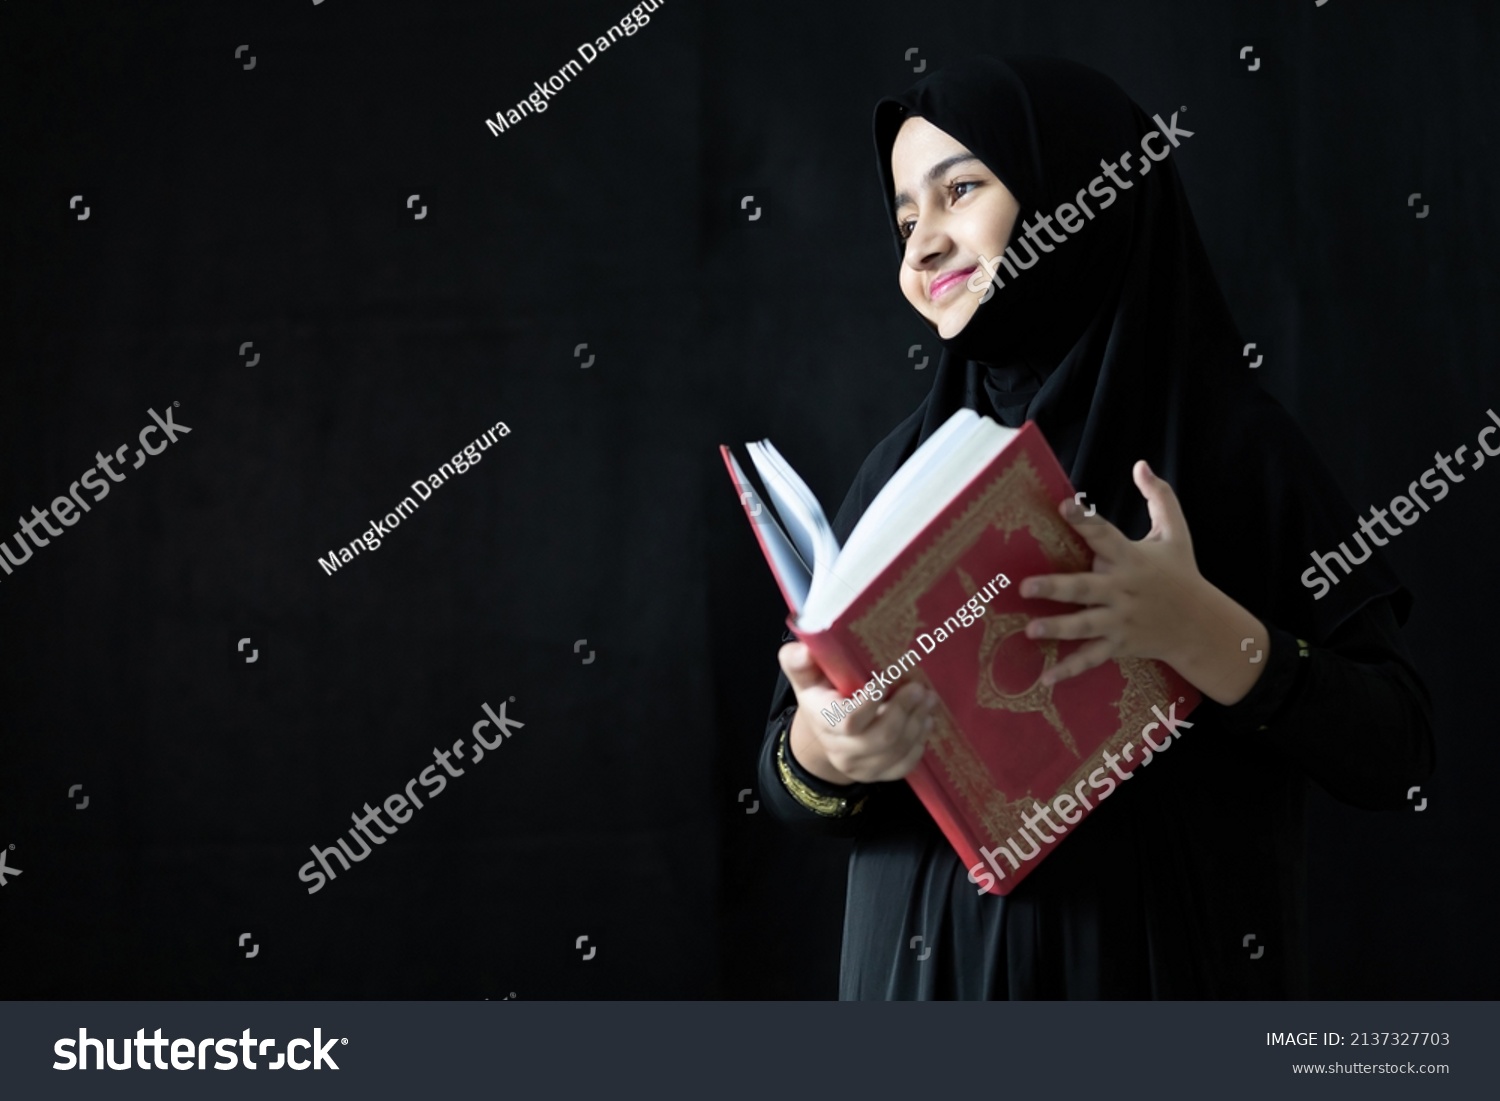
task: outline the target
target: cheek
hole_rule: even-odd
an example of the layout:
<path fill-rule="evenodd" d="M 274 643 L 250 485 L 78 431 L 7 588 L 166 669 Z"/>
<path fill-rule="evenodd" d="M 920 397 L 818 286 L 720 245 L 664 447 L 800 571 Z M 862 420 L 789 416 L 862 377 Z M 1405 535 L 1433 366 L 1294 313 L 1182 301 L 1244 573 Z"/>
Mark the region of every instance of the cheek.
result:
<path fill-rule="evenodd" d="M 920 275 L 903 263 L 899 276 L 899 285 L 904 296 L 919 309 L 923 308 L 926 299 L 923 294 Z"/>
<path fill-rule="evenodd" d="M 972 226 L 968 239 L 972 244 L 971 252 L 977 257 L 995 257 L 1005 251 L 1005 223 L 994 217 L 978 217 Z"/>
<path fill-rule="evenodd" d="M 997 253 L 1002 252 L 1012 238 L 1012 234 L 1018 212 L 1018 208 L 1012 200 L 1001 205 L 995 220 L 995 238 L 993 242 Z"/>
<path fill-rule="evenodd" d="M 1015 219 L 1016 209 L 1011 203 L 996 201 L 981 207 L 972 209 L 964 227 L 965 241 L 971 244 L 974 255 L 997 256 L 1003 252 L 1010 238 L 1010 231 Z"/>

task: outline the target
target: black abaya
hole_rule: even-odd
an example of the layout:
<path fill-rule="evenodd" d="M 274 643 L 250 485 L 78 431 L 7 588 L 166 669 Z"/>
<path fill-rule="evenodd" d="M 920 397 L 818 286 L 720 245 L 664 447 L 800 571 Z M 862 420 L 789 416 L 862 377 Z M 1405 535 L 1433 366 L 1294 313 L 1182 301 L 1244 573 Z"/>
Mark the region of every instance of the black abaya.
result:
<path fill-rule="evenodd" d="M 855 837 L 848 873 L 840 988 L 841 999 L 1176 998 L 1283 998 L 1306 996 L 1302 814 L 1307 776 L 1347 803 L 1374 808 L 1404 806 L 1406 789 L 1427 777 L 1432 763 L 1427 696 L 1403 654 L 1390 602 L 1383 597 L 1351 617 L 1324 645 L 1299 646 L 1296 638 L 1273 627 L 1267 668 L 1247 698 L 1228 708 L 1204 700 L 1172 749 L 1096 808 L 1008 897 L 977 894 L 960 859 L 905 782 L 875 784 L 859 815 L 823 819 L 794 800 L 778 779 L 771 754 L 796 701 L 782 677 L 760 761 L 759 782 L 772 813 L 804 830 Z"/>
<path fill-rule="evenodd" d="M 1398 639 L 1412 598 L 1377 556 L 1317 601 L 1297 579 L 1311 549 L 1334 545 L 1357 525 L 1354 512 L 1290 416 L 1245 373 L 1238 334 L 1216 286 L 1170 158 L 1165 159 L 1069 241 L 994 295 L 946 345 L 931 394 L 866 460 L 833 525 L 841 542 L 900 463 L 960 405 L 1009 423 L 1035 419 L 1075 484 L 1127 536 L 1139 539 L 1149 525 L 1128 470 L 1141 457 L 1178 493 L 1202 575 L 1258 617 L 1271 631 L 1265 670 L 1245 699 L 1228 708 L 1205 700 L 1153 769 L 1137 771 L 1007 897 L 979 894 L 952 848 L 904 781 L 871 785 L 860 814 L 823 818 L 793 799 L 780 782 L 773 755 L 796 703 L 785 677 L 779 678 L 761 757 L 760 784 L 772 812 L 795 826 L 856 838 L 849 869 L 840 993 L 842 998 L 1282 998 L 1305 994 L 1302 807 L 1309 778 L 1343 801 L 1370 808 L 1398 807 L 1432 769 L 1430 702 Z M 1137 149 L 1153 122 L 1110 81 L 1074 63 L 1020 57 L 1006 63 L 982 58 L 929 77 L 904 96 L 877 106 L 875 130 L 884 195 L 891 197 L 890 148 L 904 119 L 918 114 L 961 141 L 1001 178 L 1022 206 L 1013 243 L 1029 215 L 1052 210 L 1098 173 L 1093 161 Z"/>

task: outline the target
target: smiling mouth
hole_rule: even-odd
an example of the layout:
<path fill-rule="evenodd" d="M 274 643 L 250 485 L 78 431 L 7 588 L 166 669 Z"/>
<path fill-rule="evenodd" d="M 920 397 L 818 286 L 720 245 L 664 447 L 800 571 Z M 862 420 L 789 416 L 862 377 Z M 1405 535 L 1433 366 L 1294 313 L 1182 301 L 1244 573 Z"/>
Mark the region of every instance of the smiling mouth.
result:
<path fill-rule="evenodd" d="M 936 301 L 953 287 L 967 278 L 978 269 L 976 265 L 964 270 L 948 273 L 938 277 L 929 287 L 929 301 Z"/>

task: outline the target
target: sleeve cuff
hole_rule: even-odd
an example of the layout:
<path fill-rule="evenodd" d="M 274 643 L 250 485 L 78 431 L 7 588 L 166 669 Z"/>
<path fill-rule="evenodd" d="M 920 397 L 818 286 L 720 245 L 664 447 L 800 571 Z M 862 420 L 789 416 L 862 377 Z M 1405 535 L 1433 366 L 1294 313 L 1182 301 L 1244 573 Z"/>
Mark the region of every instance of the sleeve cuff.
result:
<path fill-rule="evenodd" d="M 789 709 L 782 718 L 773 753 L 777 774 L 785 790 L 802 806 L 823 817 L 836 818 L 849 817 L 863 810 L 870 789 L 866 784 L 834 785 L 806 771 L 796 759 L 789 746 L 790 717 L 795 709 Z"/>
<path fill-rule="evenodd" d="M 1247 694 L 1238 702 L 1223 709 L 1228 717 L 1245 728 L 1258 731 L 1269 731 L 1278 715 L 1294 693 L 1311 650 L 1308 642 L 1274 626 L 1269 626 L 1269 652 L 1266 668 Z"/>

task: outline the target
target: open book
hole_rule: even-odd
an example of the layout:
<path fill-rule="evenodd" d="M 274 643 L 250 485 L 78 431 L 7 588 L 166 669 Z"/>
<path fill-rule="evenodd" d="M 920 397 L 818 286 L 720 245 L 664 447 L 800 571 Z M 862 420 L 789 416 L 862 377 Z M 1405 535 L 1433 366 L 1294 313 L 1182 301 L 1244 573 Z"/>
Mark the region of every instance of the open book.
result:
<path fill-rule="evenodd" d="M 764 489 L 758 490 L 727 446 L 719 448 L 761 548 L 790 610 L 788 623 L 844 697 L 821 715 L 834 726 L 858 706 L 871 706 L 912 679 L 937 691 L 941 701 L 923 758 L 907 779 L 982 890 L 1005 895 L 1134 770 L 1181 735 L 1170 720 L 1185 718 L 1201 697 L 1170 666 L 1146 659 L 1113 660 L 1049 688 L 1038 676 L 1087 641 L 1026 638 L 1024 628 L 1032 618 L 1076 611 L 1078 606 L 1020 597 L 1015 585 L 1030 575 L 1089 571 L 1092 553 L 1057 511 L 1073 488 L 1034 422 L 1012 430 L 968 409 L 957 412 L 910 456 L 875 498 L 841 547 L 817 498 L 768 440 L 746 445 Z"/>

